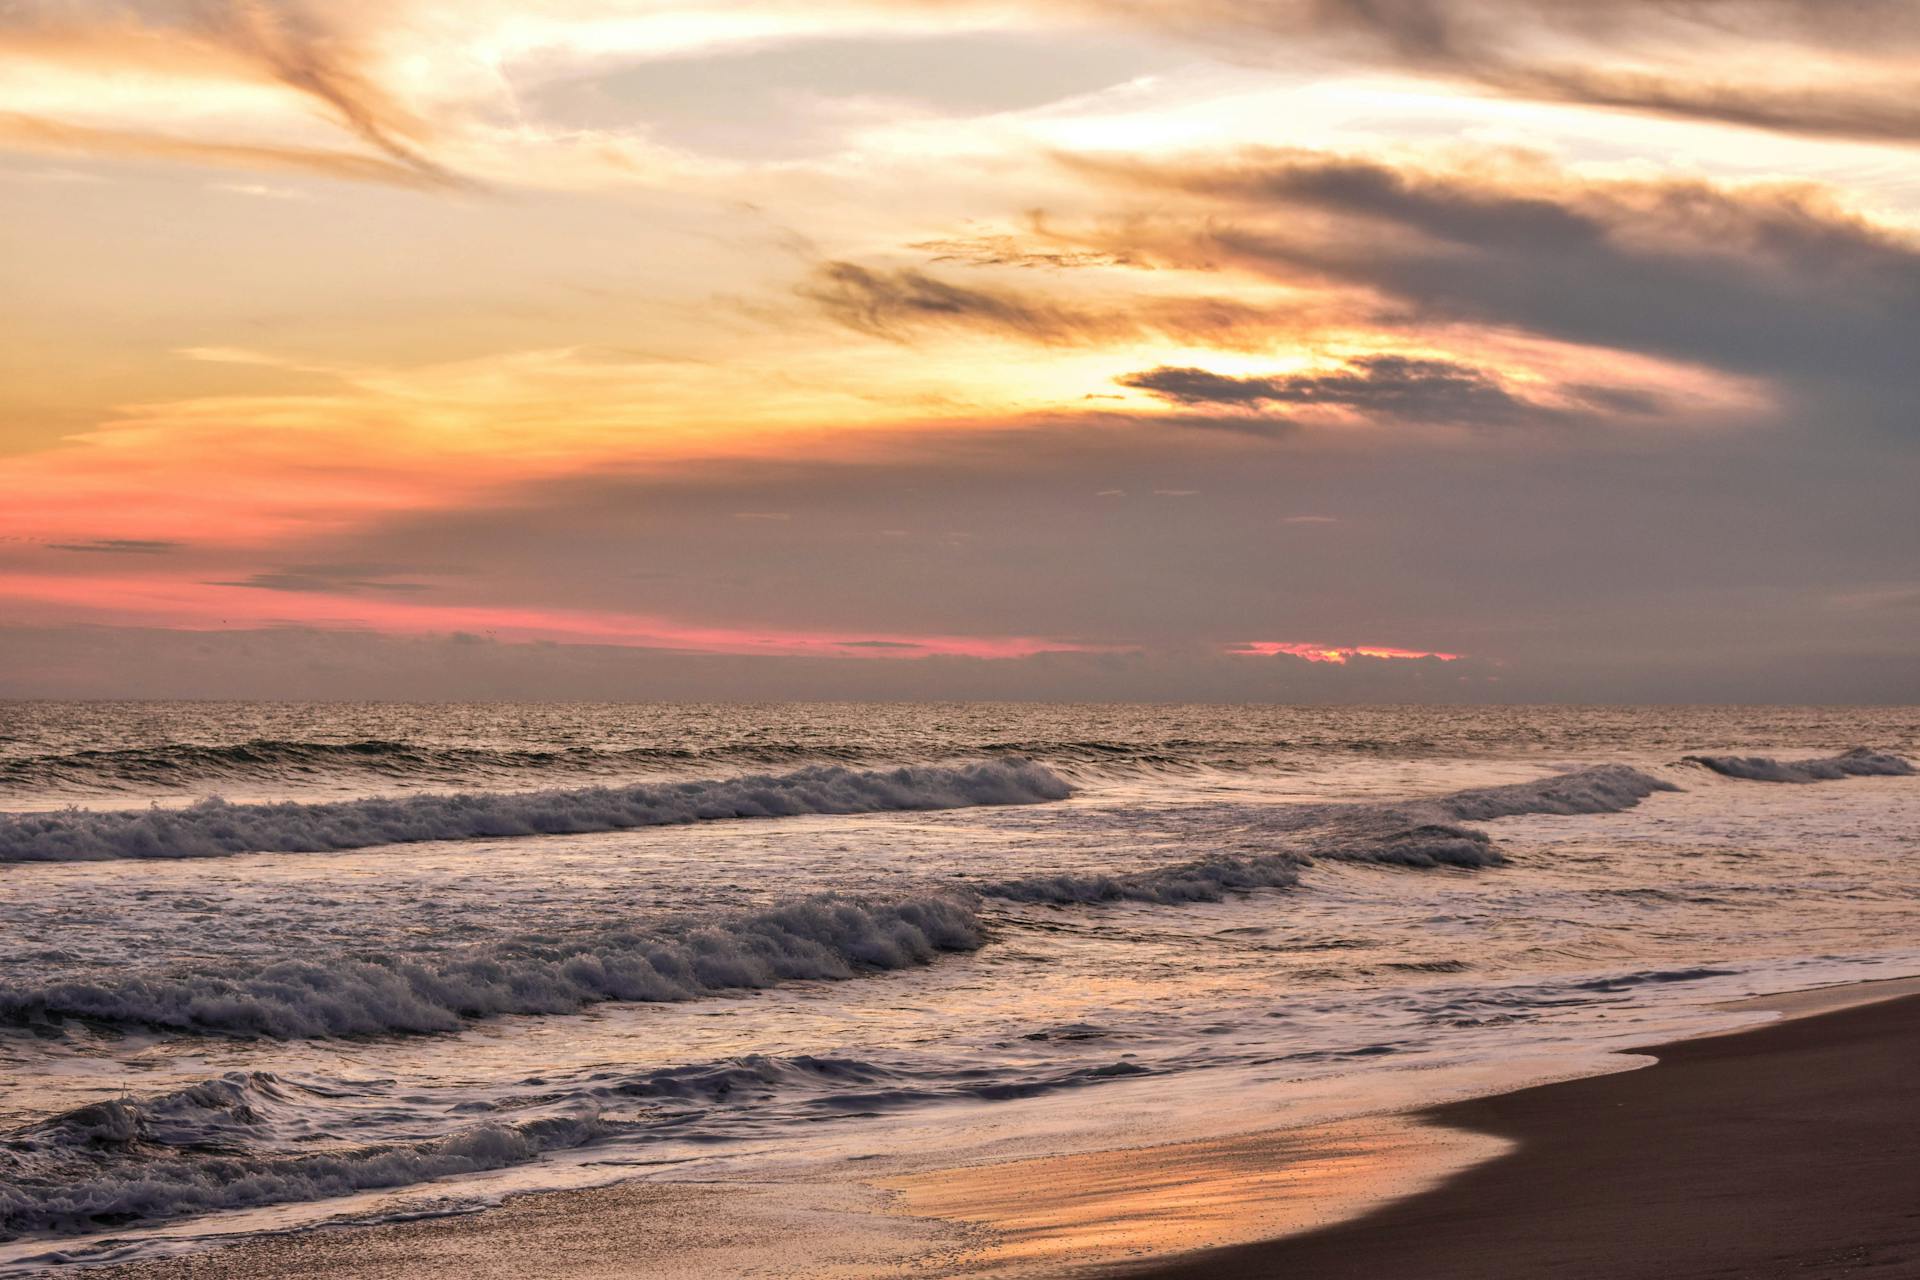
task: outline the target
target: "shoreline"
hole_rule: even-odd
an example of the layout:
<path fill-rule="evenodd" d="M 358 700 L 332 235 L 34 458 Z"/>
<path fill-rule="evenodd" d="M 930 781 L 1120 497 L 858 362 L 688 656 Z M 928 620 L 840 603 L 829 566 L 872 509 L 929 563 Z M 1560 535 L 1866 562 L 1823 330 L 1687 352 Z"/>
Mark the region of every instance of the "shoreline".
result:
<path fill-rule="evenodd" d="M 1920 995 L 1888 992 L 1860 1002 L 1832 988 L 1839 1005 L 1737 1031 L 1633 1050 L 1656 1059 L 1648 1068 L 1556 1083 L 1432 1108 L 1417 1117 L 1433 1124 L 1506 1140 L 1511 1149 L 1424 1192 L 1315 1231 L 1095 1272 L 1131 1280 L 1215 1280 L 1296 1275 L 1335 1280 L 1418 1274 L 1423 1280 L 1513 1280 L 1550 1275 L 1559 1280 L 1666 1280 L 1920 1274 L 1920 1168 L 1910 1155 L 1920 1137 L 1920 1086 L 1910 1068 L 1920 1050 Z"/>
<path fill-rule="evenodd" d="M 1920 1090 L 1898 1076 L 1920 1053 L 1920 976 L 1791 991 L 1718 1005 L 1723 1011 L 1773 1011 L 1776 1020 L 1608 1054 L 1610 1070 L 1410 1111 L 1221 1138 L 999 1161 L 881 1177 L 750 1183 L 624 1182 L 582 1189 L 522 1192 L 478 1213 L 384 1223 L 324 1225 L 158 1258 L 85 1268 L 101 1280 L 437 1280 L 454 1277 L 779 1276 L 869 1280 L 892 1275 L 1097 1276 L 1143 1280 L 1233 1280 L 1234 1276 L 1419 1274 L 1423 1280 L 1571 1277 L 1770 1276 L 1775 1270 L 1678 1270 L 1663 1253 L 1645 1267 L 1602 1246 L 1663 1241 L 1647 1175 L 1667 1164 L 1699 1176 L 1671 1198 L 1688 1222 L 1704 1223 L 1692 1203 L 1733 1194 L 1715 1181 L 1734 1161 L 1719 1129 L 1765 1130 L 1770 1119 L 1798 1134 L 1808 1107 L 1837 1116 L 1828 1130 L 1847 1144 L 1861 1133 L 1891 1135 L 1889 1160 L 1872 1166 L 1877 1181 L 1920 1206 L 1920 1172 L 1904 1169 L 1899 1154 L 1920 1132 Z M 1908 1250 L 1920 1275 L 1920 1212 L 1881 1215 L 1905 1231 L 1862 1247 Z M 1773 1242 L 1770 1257 L 1839 1229 L 1845 1214 L 1819 1219 L 1805 1236 Z M 1685 1129 L 1694 1144 L 1667 1159 L 1636 1147 Z M 1764 1216 L 1791 1221 L 1804 1216 L 1794 1192 Z M 1544 1253 L 1564 1225 L 1577 1236 L 1566 1256 Z M 1741 1112 L 1744 1083 L 1771 1091 L 1752 1100 Z M 1828 1154 L 1816 1179 L 1851 1189 L 1848 1179 L 1827 1176 Z M 1513 1244 L 1485 1244 L 1503 1229 L 1516 1232 Z M 1819 1063 L 1802 1071 L 1781 1066 L 1804 1058 Z M 1778 1151 L 1781 1137 L 1769 1135 L 1758 1150 Z M 1445 1249 L 1467 1248 L 1454 1270 Z M 1887 1100 L 1905 1090 L 1906 1109 Z"/>

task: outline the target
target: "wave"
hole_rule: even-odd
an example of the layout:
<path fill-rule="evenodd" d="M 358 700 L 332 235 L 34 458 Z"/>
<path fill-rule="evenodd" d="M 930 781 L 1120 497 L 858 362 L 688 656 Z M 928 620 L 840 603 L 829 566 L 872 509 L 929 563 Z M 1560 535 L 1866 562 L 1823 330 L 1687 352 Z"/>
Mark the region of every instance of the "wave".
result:
<path fill-rule="evenodd" d="M 973 885 L 984 896 L 1018 902 L 1055 905 L 1092 905 L 1117 902 L 1137 902 L 1170 905 L 1221 900 L 1229 894 L 1268 888 L 1292 888 L 1298 884 L 1300 869 L 1311 861 L 1299 853 L 1285 852 L 1259 856 L 1213 855 L 1173 865 L 1129 873 L 1057 873 Z"/>
<path fill-rule="evenodd" d="M 1381 806 L 1359 806 L 1326 822 L 1324 831 L 1310 836 L 1304 847 L 1314 858 L 1416 868 L 1482 868 L 1503 865 L 1507 859 L 1487 832 L 1455 824 L 1534 814 L 1569 815 L 1619 812 L 1632 807 L 1653 793 L 1680 790 L 1674 784 L 1622 764 L 1587 767 L 1526 782 L 1467 790 L 1431 798 Z"/>
<path fill-rule="evenodd" d="M 506 1014 L 567 1014 L 604 1001 L 676 1001 L 801 979 L 844 979 L 865 972 L 899 969 L 984 945 L 981 900 L 1067 907 L 1129 902 L 1166 905 L 1216 901 L 1233 894 L 1298 887 L 1304 869 L 1322 861 L 1414 868 L 1486 868 L 1506 860 L 1487 832 L 1457 824 L 1525 814 L 1582 814 L 1621 811 L 1675 784 L 1623 765 L 1601 765 L 1519 783 L 1385 805 L 1234 807 L 1229 825 L 1194 834 L 1216 848 L 1177 863 L 1122 870 L 1080 870 L 952 881 L 915 896 L 877 901 L 828 893 L 751 914 L 657 928 L 505 940 L 438 956 L 363 954 L 161 974 L 116 973 L 33 983 L 0 983 L 0 1022 L 24 1027 L 76 1019 L 114 1026 L 285 1038 L 454 1031 L 471 1019 Z M 860 804 L 891 796 L 898 807 L 927 807 L 941 798 L 991 804 L 1065 786 L 1029 762 L 988 762 L 963 770 L 897 770 L 885 775 L 824 771 L 859 785 Z M 370 801 L 346 806 L 258 806 L 252 812 L 276 816 L 363 809 Z M 448 797 L 448 802 L 563 798 L 614 793 L 576 792 L 533 797 Z M 710 801 L 709 785 L 686 784 L 678 791 Z M 784 780 L 738 780 L 742 787 L 820 775 L 811 770 Z M 375 806 L 419 809 L 419 800 Z M 942 791 L 924 786 L 928 774 L 937 774 Z M 791 788 L 774 793 L 791 805 Z"/>
<path fill-rule="evenodd" d="M 1856 748 L 1832 757 L 1785 761 L 1764 757 L 1748 757 L 1725 755 L 1688 755 L 1683 760 L 1731 778 L 1752 781 L 1793 783 L 1808 783 L 1864 776 L 1910 776 L 1916 772 L 1914 764 L 1900 756 L 1867 748 Z"/>
<path fill-rule="evenodd" d="M 233 743 L 182 743 L 37 754 L 0 759 L 0 790 L 51 789 L 110 791 L 131 788 L 187 788 L 212 782 L 286 782 L 317 777 L 360 776 L 433 783 L 547 773 L 617 775 L 663 769 L 708 766 L 772 766 L 818 763 L 860 764 L 865 755 L 853 749 L 794 743 L 728 744 L 705 748 L 655 747 L 611 748 L 573 747 L 547 749 L 467 747 L 378 739 L 323 741 L 259 738 Z"/>
<path fill-rule="evenodd" d="M 1346 834 L 1320 839 L 1313 850 L 1314 856 L 1329 860 L 1425 869 L 1438 867 L 1481 868 L 1502 865 L 1505 859 L 1486 832 L 1442 823 L 1421 823 L 1361 836 Z"/>
<path fill-rule="evenodd" d="M 1025 903 L 1072 905 L 1136 902 L 1170 905 L 1221 900 L 1230 894 L 1297 887 L 1302 869 L 1324 860 L 1416 868 L 1481 868 L 1501 865 L 1506 859 L 1486 832 L 1454 824 L 1524 814 L 1583 814 L 1623 811 L 1655 792 L 1679 790 L 1671 783 L 1623 765 L 1603 765 L 1520 783 L 1383 806 L 1363 805 L 1327 810 L 1281 809 L 1264 831 L 1257 820 L 1237 837 L 1273 846 L 1251 853 L 1214 853 L 1175 864 L 1122 873 L 1070 872 L 971 884 L 983 896 Z"/>
<path fill-rule="evenodd" d="M 213 1211 L 316 1200 L 529 1163 L 547 1152 L 584 1145 L 625 1127 L 594 1115 L 550 1116 L 516 1124 L 485 1122 L 430 1140 L 375 1144 L 314 1153 L 249 1149 L 271 1140 L 274 1118 L 299 1102 L 300 1088 L 267 1073 L 237 1073 L 143 1101 L 130 1098 L 95 1103 L 7 1135 L 0 1147 L 0 1240 L 34 1233 L 71 1234 Z"/>
<path fill-rule="evenodd" d="M 1443 797 L 1436 802 L 1452 818 L 1467 821 L 1484 821 L 1502 817 L 1535 814 L 1577 815 L 1620 812 L 1633 807 L 1651 794 L 1681 790 L 1673 783 L 1625 765 L 1609 764 L 1589 767 L 1516 784 L 1466 790 Z"/>
<path fill-rule="evenodd" d="M 321 852 L 420 841 L 601 832 L 720 819 L 940 809 L 1062 800 L 1072 793 L 1069 785 L 1044 767 L 1025 759 L 997 759 L 956 766 L 914 766 L 861 772 L 838 766 L 816 766 L 781 775 L 755 775 L 715 780 L 511 793 L 461 793 L 319 803 L 229 804 L 215 799 L 186 808 L 109 811 L 70 809 L 52 813 L 0 815 L 0 862 L 205 857 L 250 852 Z"/>
<path fill-rule="evenodd" d="M 287 1039 L 372 1034 L 449 1032 L 479 1017 L 507 1014 L 566 1014 L 605 1001 L 684 1001 L 724 991 L 767 988 L 792 980 L 835 980 L 927 963 L 943 952 L 975 951 L 985 938 L 970 894 L 959 893 L 877 902 L 825 894 L 754 914 L 642 932 L 608 932 L 567 940 L 517 939 L 432 959 L 374 954 L 143 976 L 128 973 L 48 983 L 0 983 L 0 1022 L 29 1027 L 73 1019 L 119 1027 L 144 1027 Z"/>

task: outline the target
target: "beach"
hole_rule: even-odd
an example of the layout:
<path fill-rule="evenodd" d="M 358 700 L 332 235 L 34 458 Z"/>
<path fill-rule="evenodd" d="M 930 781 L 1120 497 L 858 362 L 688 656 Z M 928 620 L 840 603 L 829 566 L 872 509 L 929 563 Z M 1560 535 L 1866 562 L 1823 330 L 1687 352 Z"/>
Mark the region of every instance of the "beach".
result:
<path fill-rule="evenodd" d="M 1656 1047 L 1649 1069 L 1562 1083 L 1453 1105 L 1428 1113 L 1431 1121 L 1514 1141 L 1511 1152 L 1425 1193 L 1349 1222 L 1288 1239 L 1194 1255 L 1125 1273 L 1143 1280 L 1211 1280 L 1279 1276 L 1347 1277 L 1420 1276 L 1432 1280 L 1534 1276 L 1632 1278 L 1907 1276 L 1920 1274 L 1920 1165 L 1913 1157 L 1920 1131 L 1920 1087 L 1911 1068 L 1920 1047 L 1920 999 L 1909 996 L 1771 1024 L 1749 1032 Z"/>
<path fill-rule="evenodd" d="M 1767 1001 L 1798 1014 L 1746 1030 L 1648 1048 L 1633 1055 L 1652 1064 L 1476 1099 L 1364 1125 L 927 1173 L 891 1215 L 846 1189 L 802 1206 L 788 1193 L 779 1207 L 733 1188 L 643 1184 L 520 1197 L 487 1214 L 261 1237 L 233 1247 L 92 1273 L 101 1280 L 378 1280 L 447 1277 L 623 1277 L 732 1274 L 765 1276 L 1094 1275 L 1130 1280 L 1234 1280 L 1238 1277 L 1625 1278 L 1901 1276 L 1920 1274 L 1920 1086 L 1910 1068 L 1920 1050 L 1920 997 L 1897 981 Z M 1478 1159 L 1425 1187 L 1328 1226 L 1300 1229 L 1368 1183 L 1376 1198 L 1403 1190 L 1419 1160 L 1456 1153 L 1458 1135 L 1479 1137 Z M 1230 1248 L 1179 1252 L 1180 1243 L 1222 1208 L 1246 1216 L 1291 1214 L 1295 1234 Z M 912 1214 L 932 1205 L 948 1216 L 934 1232 Z M 1113 1264 L 1116 1248 L 1152 1259 Z"/>

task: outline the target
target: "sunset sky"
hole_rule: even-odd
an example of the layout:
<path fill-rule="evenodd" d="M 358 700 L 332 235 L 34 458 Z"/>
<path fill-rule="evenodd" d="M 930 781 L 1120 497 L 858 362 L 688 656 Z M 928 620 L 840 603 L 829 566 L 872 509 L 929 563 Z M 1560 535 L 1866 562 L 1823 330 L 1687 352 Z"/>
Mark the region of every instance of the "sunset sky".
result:
<path fill-rule="evenodd" d="M 661 0 L 0 0 L 0 694 L 113 696 L 768 698 L 817 696 L 1443 700 L 1920 701 L 1920 7 L 1909 0 L 888 0 Z"/>

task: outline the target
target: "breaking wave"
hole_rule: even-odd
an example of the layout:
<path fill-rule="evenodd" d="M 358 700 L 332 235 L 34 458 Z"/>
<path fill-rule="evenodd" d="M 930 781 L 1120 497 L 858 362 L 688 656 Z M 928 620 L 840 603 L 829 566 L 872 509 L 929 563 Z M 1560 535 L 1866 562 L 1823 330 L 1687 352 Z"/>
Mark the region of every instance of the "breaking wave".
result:
<path fill-rule="evenodd" d="M 1182 903 L 1219 901 L 1229 894 L 1265 888 L 1291 888 L 1298 884 L 1300 869 L 1311 860 L 1297 853 L 1285 852 L 1261 856 L 1213 855 L 1169 866 L 1128 873 L 1065 873 L 1027 877 L 975 885 L 984 896 L 1018 902 L 1057 905 L 1135 902 L 1175 905 Z"/>
<path fill-rule="evenodd" d="M 1620 812 L 1633 807 L 1651 794 L 1681 790 L 1675 784 L 1625 765 L 1610 764 L 1584 768 L 1523 783 L 1466 790 L 1441 798 L 1437 803 L 1456 820 L 1477 821 L 1531 814 L 1575 815 Z"/>
<path fill-rule="evenodd" d="M 1672 784 L 1624 765 L 1603 765 L 1507 786 L 1477 789 L 1389 806 L 1356 806 L 1308 812 L 1306 822 L 1294 811 L 1280 810 L 1272 828 L 1263 831 L 1257 820 L 1235 833 L 1237 841 L 1264 846 L 1252 852 L 1217 852 L 1171 865 L 1120 873 L 1078 872 L 1033 876 L 972 885 L 983 896 L 1019 902 L 1059 905 L 1137 902 L 1169 905 L 1217 901 L 1231 894 L 1297 886 L 1302 869 L 1322 860 L 1417 868 L 1480 868 L 1500 865 L 1506 860 L 1487 833 L 1455 823 L 1526 814 L 1584 814 L 1622 811 L 1655 792 L 1679 790 Z"/>
<path fill-rule="evenodd" d="M 1479 868 L 1502 865 L 1506 859 L 1488 833 L 1456 823 L 1534 814 L 1572 815 L 1623 812 L 1655 792 L 1679 790 L 1674 784 L 1624 765 L 1598 765 L 1521 783 L 1474 789 L 1377 808 L 1361 807 L 1328 823 L 1326 832 L 1309 839 L 1307 851 L 1321 859 L 1420 868 Z"/>
<path fill-rule="evenodd" d="M 1782 761 L 1766 757 L 1748 757 L 1725 755 L 1688 755 L 1684 760 L 1730 778 L 1752 781 L 1794 783 L 1808 783 L 1864 776 L 1909 776 L 1916 772 L 1913 764 L 1901 756 L 1865 748 L 1855 748 L 1837 756 L 1789 761 Z"/>
<path fill-rule="evenodd" d="M 1064 800 L 1072 788 L 1054 773 L 1032 761 L 1008 758 L 955 766 L 917 766 L 864 771 L 818 765 L 782 775 L 759 775 L 713 780 L 514 793 L 461 793 L 319 803 L 229 804 L 215 799 L 182 809 L 102 811 L 71 809 L 52 813 L 0 815 L 0 861 L 207 857 L 248 852 L 322 852 L 418 841 L 588 833 L 720 819 L 941 809 Z"/>
<path fill-rule="evenodd" d="M 514 939 L 428 960 L 377 953 L 148 976 L 117 974 L 36 984 L 0 983 L 0 1020 L 18 1026 L 73 1019 L 111 1025 L 284 1038 L 454 1031 L 470 1019 L 505 1014 L 565 1014 L 605 1001 L 682 1001 L 729 990 L 756 989 L 804 979 L 838 980 L 930 962 L 938 953 L 977 950 L 985 938 L 969 894 L 876 902 L 826 894 L 750 915 L 645 932 L 609 932 L 566 940 Z"/>

